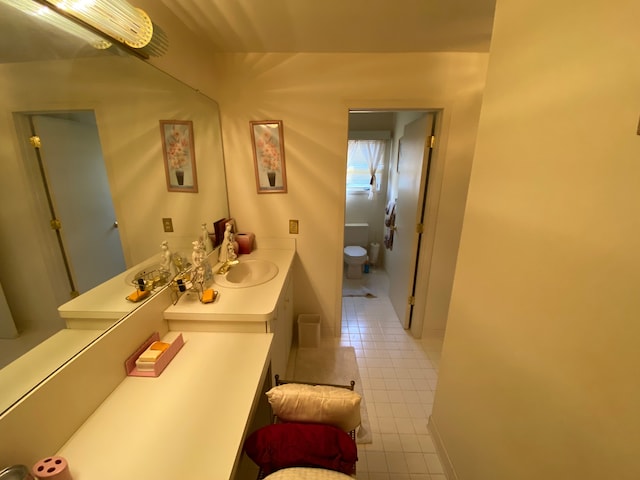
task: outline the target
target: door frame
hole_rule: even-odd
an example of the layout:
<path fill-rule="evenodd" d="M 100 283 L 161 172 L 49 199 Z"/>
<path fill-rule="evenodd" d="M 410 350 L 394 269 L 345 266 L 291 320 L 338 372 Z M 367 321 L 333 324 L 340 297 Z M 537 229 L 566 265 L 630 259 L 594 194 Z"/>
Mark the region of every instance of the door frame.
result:
<path fill-rule="evenodd" d="M 421 107 L 411 102 L 401 106 L 381 103 L 373 106 L 369 104 L 348 106 L 346 110 L 346 124 L 348 130 L 349 122 L 349 114 L 353 111 L 369 111 L 373 112 L 390 111 L 396 112 L 411 111 L 429 113 L 434 113 L 434 134 L 436 138 L 435 144 L 430 153 L 430 164 L 429 185 L 425 184 L 425 175 L 421 180 L 421 187 L 426 203 L 422 216 L 422 221 L 426 234 L 420 236 L 417 248 L 427 253 L 418 256 L 416 268 L 414 291 L 425 293 L 416 295 L 410 331 L 414 338 L 422 338 L 424 319 L 427 303 L 429 282 L 431 271 L 431 262 L 434 249 L 437 218 L 443 179 L 443 167 L 442 163 L 446 142 L 446 130 L 443 125 L 449 120 L 444 107 Z M 342 305 L 343 255 L 339 255 L 338 279 L 339 289 L 338 293 L 340 301 L 336 302 L 334 329 L 334 336 L 340 336 L 342 329 Z M 345 174 L 343 186 L 343 211 L 342 224 L 344 224 L 346 215 L 346 155 L 347 149 L 345 145 Z M 341 245 L 345 242 L 343 235 Z M 398 152 L 393 149 L 392 154 Z M 425 166 L 423 161 L 423 172 Z"/>

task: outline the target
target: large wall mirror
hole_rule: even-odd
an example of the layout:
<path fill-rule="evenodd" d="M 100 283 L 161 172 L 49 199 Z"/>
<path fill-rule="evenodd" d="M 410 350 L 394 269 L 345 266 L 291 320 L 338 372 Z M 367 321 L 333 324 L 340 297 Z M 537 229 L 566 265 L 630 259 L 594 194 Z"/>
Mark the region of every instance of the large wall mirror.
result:
<path fill-rule="evenodd" d="M 81 295 L 126 270 L 160 256 L 162 241 L 167 240 L 173 251 L 189 251 L 191 241 L 198 238 L 203 222 L 212 230 L 214 221 L 229 217 L 218 104 L 142 60 L 114 47 L 100 51 L 0 2 L 0 212 L 0 415 L 20 398 L 118 320 L 71 328 L 60 316 L 57 308 L 71 299 L 74 290 Z M 168 191 L 159 122 L 168 120 L 192 122 L 198 192 Z M 61 210 L 62 229 L 51 228 L 51 209 Z M 165 218 L 172 219 L 173 232 L 164 232 Z M 42 139 L 39 148 L 29 139 L 35 134 Z M 66 261 L 59 246 L 68 252 Z"/>

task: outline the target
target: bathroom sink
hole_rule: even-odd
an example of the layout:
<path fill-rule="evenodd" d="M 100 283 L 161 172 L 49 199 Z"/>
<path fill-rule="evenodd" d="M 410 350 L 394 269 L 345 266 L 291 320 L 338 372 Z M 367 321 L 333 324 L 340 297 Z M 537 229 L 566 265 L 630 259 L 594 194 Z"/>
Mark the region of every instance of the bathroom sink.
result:
<path fill-rule="evenodd" d="M 272 279 L 278 274 L 278 267 L 273 263 L 267 260 L 257 259 L 241 260 L 239 264 L 232 266 L 226 274 L 214 274 L 214 282 L 220 286 L 232 288 L 244 288 L 259 285 Z"/>

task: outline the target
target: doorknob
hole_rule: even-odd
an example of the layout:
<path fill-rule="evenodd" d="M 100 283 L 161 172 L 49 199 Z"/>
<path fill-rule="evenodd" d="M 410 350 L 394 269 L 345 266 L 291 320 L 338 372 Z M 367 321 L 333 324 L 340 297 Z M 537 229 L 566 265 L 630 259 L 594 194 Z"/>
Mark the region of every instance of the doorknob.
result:
<path fill-rule="evenodd" d="M 118 222 L 116 221 L 114 221 L 113 225 L 114 226 L 112 227 L 117 229 L 118 227 Z"/>

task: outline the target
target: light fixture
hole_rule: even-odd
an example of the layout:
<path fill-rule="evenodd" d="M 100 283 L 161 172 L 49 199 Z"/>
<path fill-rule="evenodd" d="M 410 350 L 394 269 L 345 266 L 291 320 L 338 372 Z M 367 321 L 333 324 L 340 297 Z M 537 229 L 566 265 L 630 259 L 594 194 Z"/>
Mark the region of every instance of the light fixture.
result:
<path fill-rule="evenodd" d="M 149 44 L 153 37 L 153 23 L 147 14 L 142 10 L 134 7 L 124 0 L 46 0 L 46 2 L 59 10 L 72 16 L 128 46 L 138 49 L 142 48 Z"/>
<path fill-rule="evenodd" d="M 163 55 L 168 49 L 168 40 L 162 29 L 155 25 L 144 11 L 131 5 L 125 0 L 0 0 L 0 2 L 18 9 L 30 15 L 35 16 L 65 31 L 83 39 L 96 48 L 108 48 L 114 43 L 143 58 Z"/>
<path fill-rule="evenodd" d="M 0 0 L 0 2 L 15 8 L 46 23 L 64 31 L 88 43 L 98 49 L 104 49 L 109 48 L 112 44 L 104 38 L 94 33 L 66 18 L 60 15 L 48 7 L 32 0 Z"/>

